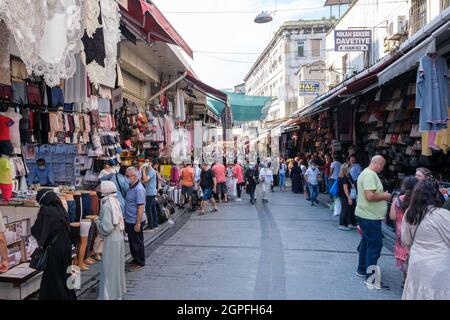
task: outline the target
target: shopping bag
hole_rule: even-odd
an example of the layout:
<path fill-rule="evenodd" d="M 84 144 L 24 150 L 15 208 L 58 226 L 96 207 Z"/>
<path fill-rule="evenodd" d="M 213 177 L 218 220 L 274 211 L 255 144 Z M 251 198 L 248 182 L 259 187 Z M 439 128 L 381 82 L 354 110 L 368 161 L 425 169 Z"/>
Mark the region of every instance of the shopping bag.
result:
<path fill-rule="evenodd" d="M 338 195 L 338 179 L 336 179 L 333 184 L 330 190 L 330 195 L 334 196 L 332 197 L 337 197 Z"/>
<path fill-rule="evenodd" d="M 228 179 L 227 183 L 228 195 L 228 196 L 235 197 L 237 196 L 237 179 Z"/>
<path fill-rule="evenodd" d="M 338 198 L 337 197 L 334 201 L 334 211 L 333 216 L 339 216 L 341 212 L 342 208 L 341 200 Z"/>

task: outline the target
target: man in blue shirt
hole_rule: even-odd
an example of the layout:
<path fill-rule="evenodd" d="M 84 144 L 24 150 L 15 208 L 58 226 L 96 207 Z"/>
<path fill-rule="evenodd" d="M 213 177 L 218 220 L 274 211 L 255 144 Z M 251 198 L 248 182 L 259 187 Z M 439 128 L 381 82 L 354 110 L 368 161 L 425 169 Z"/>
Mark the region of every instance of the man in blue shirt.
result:
<path fill-rule="evenodd" d="M 125 226 L 125 230 L 128 235 L 130 250 L 133 260 L 129 266 L 129 271 L 136 271 L 145 266 L 145 252 L 143 230 L 142 225 L 145 221 L 144 211 L 146 200 L 146 190 L 139 180 L 139 171 L 134 167 L 129 167 L 126 171 L 126 175 L 129 186 L 125 199 L 125 210 L 124 214 Z"/>
<path fill-rule="evenodd" d="M 45 160 L 43 159 L 38 159 L 37 162 L 37 167 L 36 167 L 31 171 L 29 176 L 28 177 L 28 185 L 31 185 L 37 182 L 42 186 L 48 186 L 55 185 L 54 176 L 53 171 L 50 166 L 46 165 Z"/>
<path fill-rule="evenodd" d="M 146 192 L 146 207 L 145 207 L 147 218 L 148 225 L 146 229 L 150 230 L 154 230 L 158 229 L 158 217 L 156 205 L 157 187 L 157 183 L 158 175 L 157 171 L 153 167 L 153 160 L 147 159 L 143 167 L 142 172 L 142 182 L 145 186 Z"/>

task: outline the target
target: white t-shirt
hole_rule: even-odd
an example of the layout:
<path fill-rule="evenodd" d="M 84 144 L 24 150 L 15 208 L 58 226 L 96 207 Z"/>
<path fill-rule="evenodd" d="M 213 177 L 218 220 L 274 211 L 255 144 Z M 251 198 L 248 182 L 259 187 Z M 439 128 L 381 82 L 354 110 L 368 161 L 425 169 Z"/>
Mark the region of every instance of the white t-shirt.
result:
<path fill-rule="evenodd" d="M 305 175 L 308 179 L 308 183 L 315 185 L 319 184 L 318 177 L 319 173 L 320 175 L 320 171 L 317 167 L 313 170 L 311 167 L 307 169 Z"/>
<path fill-rule="evenodd" d="M 334 169 L 332 175 L 331 174 L 330 179 L 334 179 L 335 180 L 339 178 L 339 175 L 342 164 L 338 161 L 334 161 L 333 163 L 332 161 L 330 168 L 333 169 Z"/>
<path fill-rule="evenodd" d="M 260 179 L 264 179 L 264 182 L 269 183 L 271 183 L 273 180 L 273 173 L 271 169 L 267 168 L 263 168 L 260 170 L 259 177 Z"/>

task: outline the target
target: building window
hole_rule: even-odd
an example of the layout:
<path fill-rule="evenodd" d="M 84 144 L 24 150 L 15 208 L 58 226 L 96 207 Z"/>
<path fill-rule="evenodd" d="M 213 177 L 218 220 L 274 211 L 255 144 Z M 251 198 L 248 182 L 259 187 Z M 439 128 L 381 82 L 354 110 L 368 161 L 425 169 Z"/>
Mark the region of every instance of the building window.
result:
<path fill-rule="evenodd" d="M 298 41 L 297 43 L 298 57 L 302 57 L 306 56 L 303 54 L 305 53 L 304 46 L 304 41 Z"/>
<path fill-rule="evenodd" d="M 319 39 L 315 39 L 311 40 L 311 47 L 312 57 L 320 57 L 321 45 L 321 40 Z"/>
<path fill-rule="evenodd" d="M 412 0 L 411 4 L 410 13 L 410 35 L 412 35 L 422 28 L 427 22 L 427 1 L 425 0 Z"/>

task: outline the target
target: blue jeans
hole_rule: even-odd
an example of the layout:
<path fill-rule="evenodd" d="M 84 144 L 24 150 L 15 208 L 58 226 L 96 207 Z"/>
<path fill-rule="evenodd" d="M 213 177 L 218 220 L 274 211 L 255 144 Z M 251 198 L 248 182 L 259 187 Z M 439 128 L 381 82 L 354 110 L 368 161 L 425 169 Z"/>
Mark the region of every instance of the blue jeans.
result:
<path fill-rule="evenodd" d="M 146 207 L 147 223 L 149 228 L 154 228 L 158 227 L 158 217 L 156 205 L 156 196 L 146 196 Z"/>
<path fill-rule="evenodd" d="M 328 175 L 324 174 L 324 180 L 326 189 L 326 193 L 329 193 L 329 189 L 332 187 L 329 184 L 329 179 Z"/>
<path fill-rule="evenodd" d="M 332 187 L 334 183 L 336 180 L 337 179 L 331 179 L 331 177 L 328 181 L 329 185 L 328 183 L 329 186 L 328 193 L 329 191 Z M 333 197 L 330 193 L 330 199 L 333 200 Z"/>
<path fill-rule="evenodd" d="M 279 183 L 280 189 L 286 188 L 285 187 L 285 178 L 286 178 L 285 174 L 280 174 L 279 176 L 280 180 Z"/>
<path fill-rule="evenodd" d="M 255 200 L 255 192 L 249 192 L 250 197 L 250 201 L 254 202 Z"/>
<path fill-rule="evenodd" d="M 314 185 L 309 183 L 308 185 L 309 191 L 309 198 L 312 204 L 314 204 L 314 202 L 317 202 L 317 198 L 319 193 L 319 185 Z"/>
<path fill-rule="evenodd" d="M 377 262 L 380 256 L 383 245 L 382 238 L 382 224 L 381 220 L 372 220 L 356 217 L 362 232 L 362 238 L 359 247 L 359 253 L 358 272 L 362 274 L 366 274 L 368 266 L 377 265 Z"/>

